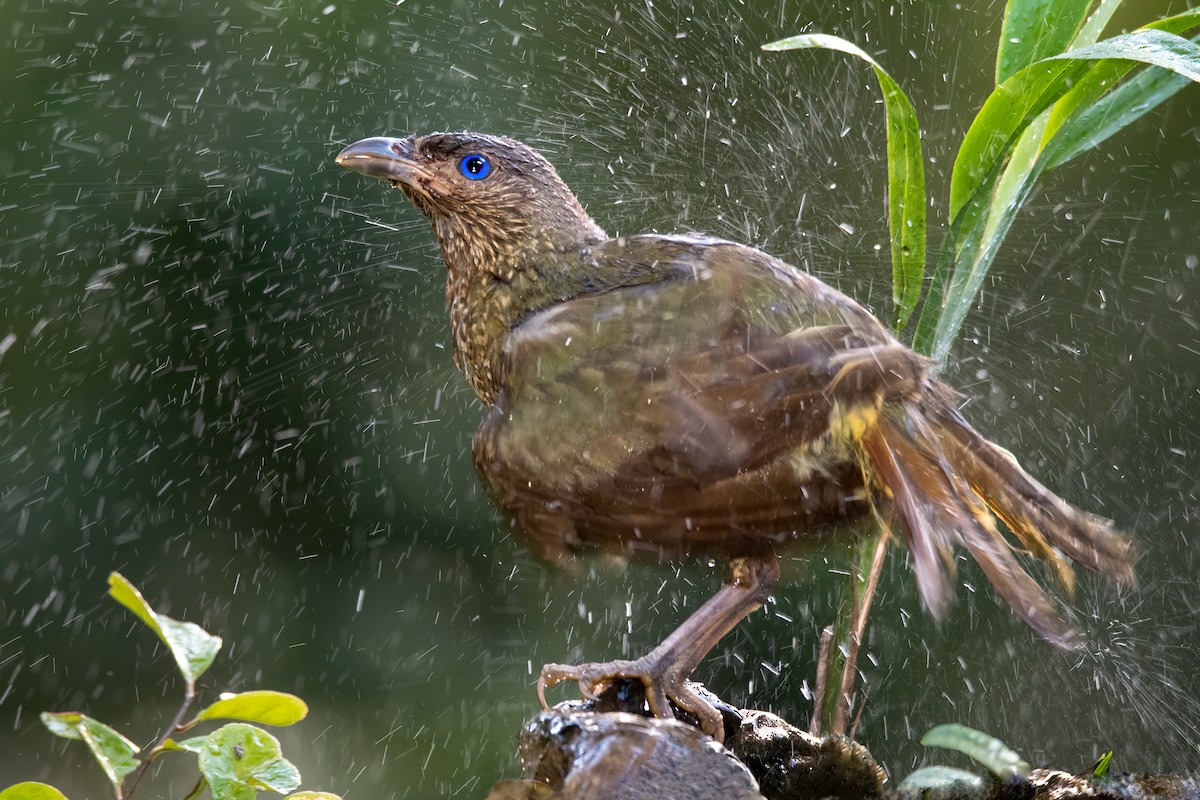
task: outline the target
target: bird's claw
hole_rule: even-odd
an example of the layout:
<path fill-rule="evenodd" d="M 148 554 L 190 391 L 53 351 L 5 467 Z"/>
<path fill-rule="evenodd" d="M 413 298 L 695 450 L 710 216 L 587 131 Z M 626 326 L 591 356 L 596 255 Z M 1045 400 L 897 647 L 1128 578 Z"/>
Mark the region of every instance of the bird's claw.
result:
<path fill-rule="evenodd" d="M 543 667 L 537 683 L 537 695 L 544 710 L 550 708 L 545 697 L 545 688 L 568 680 L 578 682 L 581 695 L 587 700 L 596 700 L 605 686 L 619 679 L 636 680 L 644 687 L 647 706 L 654 716 L 661 719 L 675 719 L 671 703 L 696 717 L 702 730 L 720 742 L 724 740 L 724 724 L 719 711 L 687 684 L 686 679 L 668 664 L 663 664 L 656 660 L 645 658 L 634 661 L 618 661 L 577 665 L 548 664 Z"/>
<path fill-rule="evenodd" d="M 606 663 L 593 663 L 578 665 L 548 664 L 543 666 L 537 685 L 537 691 L 540 703 L 545 710 L 549 708 L 545 695 L 545 688 L 565 681 L 572 680 L 578 683 L 581 695 L 587 700 L 596 700 L 603 685 L 617 679 L 626 678 L 640 680 L 645 686 L 652 679 L 638 671 L 624 668 L 634 666 L 635 662 L 618 661 Z"/>

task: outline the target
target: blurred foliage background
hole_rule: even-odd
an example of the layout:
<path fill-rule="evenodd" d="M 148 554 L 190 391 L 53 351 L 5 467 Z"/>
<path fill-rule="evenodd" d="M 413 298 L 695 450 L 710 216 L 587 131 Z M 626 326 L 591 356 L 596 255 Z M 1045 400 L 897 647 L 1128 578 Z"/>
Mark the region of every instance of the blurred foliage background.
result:
<path fill-rule="evenodd" d="M 483 411 L 449 361 L 441 263 L 425 223 L 401 196 L 332 164 L 341 146 L 366 135 L 467 128 L 514 135 L 542 148 L 609 233 L 698 230 L 764 247 L 885 312 L 889 296 L 882 109 L 870 70 L 828 53 L 761 54 L 759 44 L 805 30 L 840 34 L 875 54 L 912 96 L 925 132 L 931 191 L 944 197 L 952 149 L 991 84 L 1003 4 L 979 0 L 840 3 L 788 0 L 706 3 L 417 0 L 318 3 L 0 0 L 0 653 L 0 783 L 50 778 L 74 798 L 105 796 L 105 783 L 82 749 L 54 739 L 36 721 L 41 709 L 83 710 L 148 743 L 179 701 L 170 657 L 104 594 L 106 574 L 121 569 L 162 613 L 198 622 L 227 641 L 201 692 L 268 687 L 299 693 L 314 708 L 309 720 L 281 735 L 308 786 L 360 797 L 484 796 L 496 778 L 515 775 L 514 734 L 537 707 L 531 684 L 541 663 L 642 653 L 719 584 L 720 565 L 583 565 L 583 578 L 554 572 L 530 559 L 481 495 L 469 459 L 469 436 Z M 1079 771 L 1112 747 L 1116 769 L 1179 769 L 1197 766 L 1200 678 L 1196 541 L 1200 413 L 1200 207 L 1200 96 L 1194 88 L 1054 176 L 1018 221 L 946 374 L 968 396 L 966 415 L 1068 499 L 1115 520 L 1144 544 L 1139 591 L 1123 595 L 1087 578 L 1074 599 L 1093 644 L 1067 656 L 1038 640 L 985 590 L 982 575 L 964 562 L 955 617 L 940 627 L 925 617 L 902 556 L 888 565 L 862 664 L 867 695 L 858 735 L 898 775 L 925 758 L 915 740 L 935 722 L 958 721 L 1002 737 L 1033 761 Z M 841 552 L 792 556 L 774 603 L 727 638 L 696 676 L 736 703 L 770 708 L 805 724 L 818 630 L 832 617 Z M 1113 29 L 1134 26 L 1187 4 L 1144 0 L 1118 14 Z M 191 787 L 164 772 L 164 793 Z"/>

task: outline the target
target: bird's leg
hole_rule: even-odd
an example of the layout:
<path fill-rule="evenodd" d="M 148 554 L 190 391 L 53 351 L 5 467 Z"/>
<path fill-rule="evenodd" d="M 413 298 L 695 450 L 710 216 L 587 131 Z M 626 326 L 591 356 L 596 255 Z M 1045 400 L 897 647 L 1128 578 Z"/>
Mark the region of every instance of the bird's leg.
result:
<path fill-rule="evenodd" d="M 765 602 L 780 573 L 779 558 L 772 554 L 731 559 L 727 564 L 723 586 L 655 649 L 640 659 L 576 665 L 547 664 L 543 667 L 537 686 L 540 702 L 546 707 L 544 688 L 568 680 L 578 681 L 583 696 L 593 699 L 605 684 L 617 679 L 637 679 L 645 686 L 648 708 L 658 718 L 673 718 L 668 700 L 696 716 L 702 729 L 718 741 L 723 741 L 723 723 L 719 712 L 686 684 L 686 680 L 711 649 L 744 618 Z"/>

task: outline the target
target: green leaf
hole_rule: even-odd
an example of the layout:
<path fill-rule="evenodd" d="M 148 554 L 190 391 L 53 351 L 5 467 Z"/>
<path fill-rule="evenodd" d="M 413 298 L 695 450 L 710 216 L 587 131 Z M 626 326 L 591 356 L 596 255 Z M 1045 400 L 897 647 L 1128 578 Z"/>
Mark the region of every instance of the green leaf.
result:
<path fill-rule="evenodd" d="M 1102 754 L 1101 756 L 1093 766 L 1092 771 L 1093 777 L 1097 779 L 1101 779 L 1106 777 L 1109 771 L 1114 752 L 1112 749 Z M 3 800 L 2 794 L 0 800 Z"/>
<path fill-rule="evenodd" d="M 216 702 L 203 709 L 186 727 L 190 727 L 202 721 L 216 719 L 234 719 L 276 726 L 288 726 L 303 720 L 308 712 L 308 707 L 300 698 L 290 694 L 266 690 L 260 690 L 234 694 L 225 694 Z"/>
<path fill-rule="evenodd" d="M 184 796 L 183 800 L 198 800 L 208 788 L 207 780 L 201 777 L 188 794 Z"/>
<path fill-rule="evenodd" d="M 1115 12 L 1123 0 L 1101 0 L 1096 9 L 1088 18 L 1073 42 L 1072 46 L 1077 48 L 1095 43 Z"/>
<path fill-rule="evenodd" d="M 943 766 L 927 766 L 916 770 L 905 778 L 899 785 L 899 791 L 927 789 L 943 789 L 957 785 L 964 785 L 969 790 L 981 790 L 985 784 L 980 776 L 965 770 Z"/>
<path fill-rule="evenodd" d="M 1040 125 L 1039 116 L 1088 77 L 1089 70 L 1100 69 L 1112 59 L 1153 64 L 1193 79 L 1200 79 L 1200 47 L 1172 33 L 1155 29 L 1140 30 L 1041 61 L 1019 72 L 991 94 L 965 136 L 952 172 L 950 205 L 951 227 L 947 241 L 939 258 L 915 337 L 915 348 L 943 361 L 1015 216 L 1029 196 L 1037 179 L 1059 155 L 1054 149 L 1049 156 L 1027 147 L 1032 137 L 1022 137 L 1031 125 Z M 1016 150 L 1023 153 L 1016 168 L 1005 173 L 1006 162 Z M 1054 136 L 1054 119 L 1046 122 L 1046 135 Z M 996 189 L 1003 173 L 1003 185 Z"/>
<path fill-rule="evenodd" d="M 1064 105 L 1071 97 L 1064 97 L 1052 112 L 1053 119 L 1059 126 L 1046 146 L 1047 171 L 1070 161 L 1101 143 L 1160 105 L 1190 83 L 1187 79 L 1166 70 L 1150 67 L 1117 86 L 1085 108 L 1069 108 Z M 1127 62 L 1113 62 L 1104 65 L 1080 81 L 1072 93 L 1078 92 L 1080 97 L 1094 84 L 1106 89 L 1116 84 L 1128 69 Z M 1074 115 L 1058 121 L 1070 111 Z"/>
<path fill-rule="evenodd" d="M 978 762 L 1000 779 L 1013 775 L 1027 776 L 1031 770 L 1030 765 L 1000 740 L 987 734 L 965 726 L 951 723 L 935 726 L 921 740 L 921 744 L 928 747 L 940 747 L 955 750 L 968 756 Z"/>
<path fill-rule="evenodd" d="M 163 750 L 173 750 L 190 752 L 198 754 L 204 749 L 208 742 L 209 738 L 212 734 L 202 735 L 204 736 L 193 737 L 180 741 L 169 739 L 164 743 Z"/>
<path fill-rule="evenodd" d="M 809 34 L 787 38 L 764 45 L 762 49 L 769 51 L 816 48 L 834 50 L 858 57 L 871 65 L 879 83 L 885 105 L 888 155 L 888 203 L 890 243 L 893 278 L 893 328 L 898 331 L 902 330 L 912 314 L 920 297 L 925 268 L 926 238 L 925 176 L 922 161 L 919 124 L 912 104 L 895 80 L 867 53 L 849 41 L 825 34 Z"/>
<path fill-rule="evenodd" d="M 230 723 L 205 736 L 192 738 L 178 743 L 180 748 L 197 753 L 200 772 L 207 781 L 213 800 L 253 800 L 257 792 L 265 789 L 281 793 L 290 792 L 300 787 L 301 776 L 296 767 L 281 756 L 280 743 L 272 735 L 258 727 L 241 723 Z"/>
<path fill-rule="evenodd" d="M 110 727 L 86 715 L 74 712 L 43 712 L 40 716 L 41 721 L 55 735 L 69 739 L 84 740 L 114 787 L 120 788 L 123 778 L 139 766 L 136 754 L 140 751 L 132 742 Z"/>
<path fill-rule="evenodd" d="M 950 214 L 953 219 L 974 196 L 990 187 L 986 182 L 997 163 L 1003 161 L 1020 133 L 1035 117 L 1065 94 L 1082 74 L 1101 59 L 1122 59 L 1155 65 L 1195 80 L 1200 80 L 1200 47 L 1176 34 L 1154 29 L 1140 29 L 1133 32 L 1038 62 L 1022 70 L 996 89 L 989 97 L 968 130 L 955 161 L 951 183 Z"/>
<path fill-rule="evenodd" d="M 1048 169 L 1054 168 L 1072 159 L 1108 138 L 1159 105 L 1189 83 L 1189 78 L 1171 71 L 1151 66 L 1128 81 L 1117 85 L 1138 63 L 1127 60 L 1113 60 L 1099 63 L 1054 105 L 1045 134 Z M 1146 26 L 1144 30 L 1157 30 L 1172 34 L 1183 34 L 1200 23 L 1200 11 L 1192 11 L 1166 18 Z"/>
<path fill-rule="evenodd" d="M 64 794 L 54 787 L 47 784 L 36 782 L 22 782 L 0 791 L 0 800 L 67 800 Z"/>
<path fill-rule="evenodd" d="M 222 638 L 212 635 L 193 623 L 180 622 L 166 616 L 155 613 L 136 588 L 119 573 L 114 572 L 109 575 L 109 594 L 136 615 L 159 636 L 175 658 L 181 672 L 189 684 L 193 685 L 198 677 L 210 667 L 222 645 Z"/>
<path fill-rule="evenodd" d="M 1004 16 L 997 58 L 996 83 L 1000 84 L 1022 69 L 1037 61 L 1063 52 L 1069 47 L 1087 18 L 1091 0 L 1009 0 Z"/>

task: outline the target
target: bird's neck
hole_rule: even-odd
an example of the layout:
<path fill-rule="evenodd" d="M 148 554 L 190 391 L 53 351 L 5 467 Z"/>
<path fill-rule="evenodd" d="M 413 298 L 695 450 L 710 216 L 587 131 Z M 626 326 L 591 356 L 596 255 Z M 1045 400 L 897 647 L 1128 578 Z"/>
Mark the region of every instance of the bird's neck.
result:
<path fill-rule="evenodd" d="M 518 226 L 503 230 L 490 230 L 482 237 L 479 230 L 462 231 L 449 222 L 434 223 L 448 273 L 446 293 L 449 306 L 455 361 L 482 400 L 490 406 L 496 399 L 503 380 L 503 349 L 511 328 L 523 317 L 580 294 L 580 277 L 592 271 L 588 264 L 590 248 L 606 240 L 604 231 L 580 210 L 570 225 L 540 226 L 539 230 Z"/>

